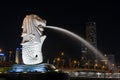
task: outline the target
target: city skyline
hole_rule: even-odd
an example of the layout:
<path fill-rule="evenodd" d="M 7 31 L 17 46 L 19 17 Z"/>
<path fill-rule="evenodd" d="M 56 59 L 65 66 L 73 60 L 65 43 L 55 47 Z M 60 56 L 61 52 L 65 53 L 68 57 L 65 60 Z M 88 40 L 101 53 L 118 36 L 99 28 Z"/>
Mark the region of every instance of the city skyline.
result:
<path fill-rule="evenodd" d="M 45 1 L 28 1 L 30 2 L 24 1 L 15 1 L 15 3 L 11 2 L 7 1 L 9 2 L 4 1 L 1 3 L 0 8 L 2 12 L 0 14 L 1 20 L 0 24 L 1 24 L 0 34 L 1 38 L 0 43 L 0 47 L 6 49 L 12 49 L 16 50 L 16 48 L 20 46 L 21 40 L 21 33 L 22 29 L 21 29 L 23 18 L 28 14 L 36 14 L 47 21 L 47 25 L 51 25 L 61 27 L 69 30 L 85 38 L 85 24 L 88 22 L 96 22 L 97 36 L 97 46 L 100 51 L 104 53 L 102 54 L 115 54 L 115 57 L 119 60 L 120 56 L 119 55 L 120 46 L 119 48 L 120 43 L 119 40 L 120 42 L 119 33 L 120 35 L 119 26 L 119 17 L 120 19 L 119 10 L 119 3 L 111 1 L 107 2 L 91 1 L 87 1 L 81 2 L 83 1 L 78 2 L 72 1 L 47 1 L 43 0 Z M 47 39 L 45 44 L 43 44 L 47 46 L 43 48 L 47 56 L 47 52 L 49 55 L 49 53 L 54 54 L 54 52 L 60 52 L 65 51 L 65 53 L 69 53 L 69 51 L 71 55 L 73 54 L 76 56 L 78 56 L 78 54 L 74 54 L 74 52 L 79 53 L 79 47 L 75 46 L 77 43 L 71 40 L 71 39 L 53 31 L 45 29 L 45 34 L 47 34 Z M 71 45 L 74 47 L 67 48 L 67 47 Z M 52 35 L 56 37 L 56 39 L 53 39 Z M 50 47 L 54 44 L 54 46 Z M 52 52 L 52 50 L 56 50 Z M 46 51 L 47 49 L 49 52 Z M 65 42 L 68 41 L 68 43 Z M 56 44 L 59 43 L 61 44 Z"/>

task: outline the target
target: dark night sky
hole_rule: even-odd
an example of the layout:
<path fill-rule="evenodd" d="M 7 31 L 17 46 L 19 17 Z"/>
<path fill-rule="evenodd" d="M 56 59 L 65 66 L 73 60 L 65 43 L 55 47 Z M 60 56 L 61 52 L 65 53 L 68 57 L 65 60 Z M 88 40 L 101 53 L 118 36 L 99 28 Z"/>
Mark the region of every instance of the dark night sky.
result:
<path fill-rule="evenodd" d="M 49 25 L 58 26 L 69 30 L 83 37 L 84 37 L 85 33 L 85 23 L 91 21 L 92 21 L 96 22 L 97 32 L 97 37 L 98 49 L 105 54 L 115 54 L 116 59 L 117 58 L 120 58 L 119 54 L 120 52 L 120 36 L 119 38 L 120 32 L 120 10 L 119 12 L 120 8 L 119 2 L 109 1 L 101 1 L 95 0 L 97 1 L 87 0 L 89 1 L 85 0 L 83 2 L 78 0 L 62 0 L 64 1 L 56 0 L 47 0 L 49 1 L 43 0 L 31 0 L 27 1 L 11 1 L 13 2 L 8 1 L 4 1 L 0 3 L 0 47 L 6 49 L 14 49 L 20 45 L 21 41 L 21 36 L 20 38 L 21 32 L 22 21 L 27 14 L 36 14 L 40 16 L 42 18 L 46 20 L 47 20 L 47 25 Z M 79 50 L 78 44 L 74 41 L 67 37 L 66 39 L 64 36 L 65 35 L 62 35 L 53 31 L 45 29 L 47 37 L 46 42 L 44 45 L 45 46 L 43 50 L 47 53 L 49 54 L 64 51 L 64 49 L 66 49 L 65 53 L 73 54 L 75 51 L 76 55 L 75 53 L 74 55 L 78 56 Z M 69 47 L 65 45 L 74 46 L 76 47 Z M 59 43 L 61 44 L 56 44 Z M 51 51 L 54 50 L 53 52 Z"/>

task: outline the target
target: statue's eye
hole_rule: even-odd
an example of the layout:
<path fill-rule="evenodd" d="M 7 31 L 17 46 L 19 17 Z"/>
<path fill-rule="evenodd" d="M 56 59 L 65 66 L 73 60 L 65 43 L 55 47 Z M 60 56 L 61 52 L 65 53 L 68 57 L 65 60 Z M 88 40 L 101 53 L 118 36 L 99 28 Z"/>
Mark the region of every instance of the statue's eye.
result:
<path fill-rule="evenodd" d="M 34 56 L 37 58 L 38 56 L 39 55 Z"/>
<path fill-rule="evenodd" d="M 42 27 L 41 23 L 40 25 L 37 26 L 41 28 L 42 28 Z"/>

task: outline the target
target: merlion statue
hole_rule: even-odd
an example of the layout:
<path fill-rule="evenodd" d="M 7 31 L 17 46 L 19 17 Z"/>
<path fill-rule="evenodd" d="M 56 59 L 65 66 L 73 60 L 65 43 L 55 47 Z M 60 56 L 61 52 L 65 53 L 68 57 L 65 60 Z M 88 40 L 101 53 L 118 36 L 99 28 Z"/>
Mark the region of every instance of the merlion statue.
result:
<path fill-rule="evenodd" d="M 43 61 L 42 50 L 41 52 L 42 48 L 42 45 L 46 37 L 46 35 L 43 35 L 44 28 L 46 25 L 46 21 L 42 19 L 36 15 L 32 14 L 33 15 L 28 15 L 24 18 L 22 28 L 23 29 L 21 37 L 23 38 L 22 41 L 21 46 L 22 44 L 22 55 L 23 63 L 27 65 L 30 65 L 42 63 Z"/>

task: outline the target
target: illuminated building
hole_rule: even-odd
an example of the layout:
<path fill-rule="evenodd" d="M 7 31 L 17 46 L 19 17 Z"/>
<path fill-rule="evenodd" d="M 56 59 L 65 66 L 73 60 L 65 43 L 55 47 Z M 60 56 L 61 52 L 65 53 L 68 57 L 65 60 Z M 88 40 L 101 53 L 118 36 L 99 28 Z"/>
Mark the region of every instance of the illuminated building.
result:
<path fill-rule="evenodd" d="M 18 64 L 22 63 L 22 49 L 20 48 L 16 48 L 16 51 L 15 62 Z"/>
<path fill-rule="evenodd" d="M 86 40 L 95 47 L 97 47 L 96 33 L 96 23 L 94 22 L 90 22 L 86 23 Z M 88 60 L 92 60 L 92 62 L 97 59 L 97 55 L 93 54 L 93 52 L 91 52 L 88 48 L 88 53 L 89 57 L 88 55 Z"/>
<path fill-rule="evenodd" d="M 94 22 L 90 22 L 86 23 L 86 40 L 91 43 L 94 47 L 97 47 L 97 42 L 96 38 L 97 40 L 96 35 L 96 23 Z"/>
<path fill-rule="evenodd" d="M 106 55 L 106 54 L 104 55 L 106 57 L 106 59 L 103 59 L 101 61 L 104 66 L 109 67 L 110 66 L 111 69 L 116 69 L 116 65 L 115 64 L 117 64 L 115 63 L 115 56 L 113 54 Z M 110 65 L 108 66 L 108 65 Z"/>
<path fill-rule="evenodd" d="M 96 38 L 97 40 L 96 35 L 96 23 L 94 22 L 87 22 L 86 25 L 86 40 L 95 47 L 97 47 L 97 41 Z M 98 60 L 96 60 L 98 56 L 94 54 L 93 53 L 92 51 L 85 47 L 83 48 L 84 50 L 84 54 L 85 52 L 84 57 L 85 55 L 87 59 L 90 63 L 91 61 L 93 65 L 95 60 L 96 61 Z"/>
<path fill-rule="evenodd" d="M 6 61 L 6 57 L 5 53 L 1 52 L 0 53 L 0 62 L 5 62 Z"/>

